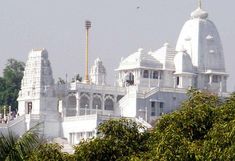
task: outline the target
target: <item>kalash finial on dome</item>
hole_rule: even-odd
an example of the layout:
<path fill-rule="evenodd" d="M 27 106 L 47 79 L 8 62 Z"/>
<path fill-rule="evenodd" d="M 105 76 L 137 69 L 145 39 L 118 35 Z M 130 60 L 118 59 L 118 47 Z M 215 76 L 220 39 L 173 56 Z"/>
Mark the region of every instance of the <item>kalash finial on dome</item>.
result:
<path fill-rule="evenodd" d="M 206 19 L 208 17 L 208 13 L 206 11 L 202 10 L 202 1 L 200 0 L 198 0 L 198 8 L 194 11 L 191 13 L 191 17 L 194 18 Z"/>
<path fill-rule="evenodd" d="M 198 8 L 202 9 L 200 8 L 202 8 L 202 4 L 201 0 L 198 0 Z"/>

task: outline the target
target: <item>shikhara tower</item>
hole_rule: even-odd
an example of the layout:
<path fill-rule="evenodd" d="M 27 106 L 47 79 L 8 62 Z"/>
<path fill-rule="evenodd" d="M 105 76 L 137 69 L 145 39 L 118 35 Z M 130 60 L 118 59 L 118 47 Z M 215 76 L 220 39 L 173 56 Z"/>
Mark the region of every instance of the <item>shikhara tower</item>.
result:
<path fill-rule="evenodd" d="M 133 119 L 147 127 L 151 127 L 150 123 L 158 118 L 165 113 L 169 113 L 177 109 L 183 100 L 187 98 L 186 93 L 188 88 L 192 87 L 200 89 L 205 89 L 223 96 L 226 94 L 226 82 L 228 75 L 226 72 L 222 44 L 217 30 L 213 22 L 208 19 L 208 13 L 202 9 L 200 1 L 199 2 L 198 8 L 192 12 L 189 20 L 184 24 L 179 36 L 176 47 L 172 47 L 167 42 L 159 50 L 147 52 L 142 48 L 125 58 L 122 58 L 116 71 L 118 76 L 114 87 L 106 84 L 106 68 L 98 57 L 91 68 L 90 75 L 88 75 L 88 43 L 86 53 L 86 67 L 85 82 L 78 81 L 54 83 L 51 66 L 48 57 L 48 52 L 44 49 L 35 49 L 30 52 L 23 77 L 18 100 L 19 104 L 19 117 L 14 122 L 10 122 L 6 127 L 21 134 L 38 122 L 43 122 L 43 134 L 49 138 L 62 137 L 67 139 L 70 144 L 74 144 L 78 143 L 82 140 L 96 135 L 96 129 L 100 122 L 111 118 L 126 117 Z M 90 25 L 90 21 L 86 26 L 87 36 Z M 88 35 L 86 41 L 88 42 Z"/>
<path fill-rule="evenodd" d="M 177 42 L 176 49 L 177 53 L 175 59 L 175 63 L 177 79 L 177 87 L 185 87 L 190 86 L 201 89 L 206 89 L 213 92 L 226 92 L 226 82 L 228 75 L 225 70 L 225 66 L 223 49 L 220 37 L 215 25 L 212 21 L 208 19 L 208 13 L 201 8 L 201 3 L 199 0 L 199 5 L 197 9 L 191 13 L 191 18 L 184 25 L 182 29 Z"/>

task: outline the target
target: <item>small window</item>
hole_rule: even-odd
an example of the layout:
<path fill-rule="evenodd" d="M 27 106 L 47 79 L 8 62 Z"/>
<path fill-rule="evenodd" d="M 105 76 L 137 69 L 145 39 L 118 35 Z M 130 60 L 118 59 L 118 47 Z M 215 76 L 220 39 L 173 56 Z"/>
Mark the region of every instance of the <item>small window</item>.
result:
<path fill-rule="evenodd" d="M 144 70 L 143 76 L 144 78 L 148 78 L 149 76 L 149 71 L 148 70 Z"/>
<path fill-rule="evenodd" d="M 176 79 L 176 81 L 177 87 L 180 83 L 180 80 L 178 76 Z"/>
<path fill-rule="evenodd" d="M 164 103 L 162 102 L 159 103 L 160 115 L 163 115 L 164 113 Z"/>
<path fill-rule="evenodd" d="M 88 132 L 88 136 L 89 138 L 93 136 L 93 132 Z"/>
<path fill-rule="evenodd" d="M 151 102 L 151 116 L 156 116 L 156 113 L 155 102 Z"/>
<path fill-rule="evenodd" d="M 151 102 L 151 107 L 155 107 L 155 102 Z"/>
<path fill-rule="evenodd" d="M 212 81 L 213 83 L 217 83 L 221 81 L 221 77 L 218 75 L 213 75 L 212 77 Z"/>

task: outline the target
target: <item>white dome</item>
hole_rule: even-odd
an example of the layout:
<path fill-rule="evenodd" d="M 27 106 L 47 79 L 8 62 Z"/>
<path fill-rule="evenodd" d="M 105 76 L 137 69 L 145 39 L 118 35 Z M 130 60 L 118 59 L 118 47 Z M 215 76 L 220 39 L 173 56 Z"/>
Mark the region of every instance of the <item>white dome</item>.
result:
<path fill-rule="evenodd" d="M 187 51 L 179 51 L 174 58 L 174 61 L 176 74 L 183 73 L 192 73 L 193 71 L 193 67 L 192 62 L 190 56 L 185 52 Z"/>
<path fill-rule="evenodd" d="M 204 11 L 200 8 L 196 9 L 191 15 L 192 19 L 188 20 L 184 25 L 179 36 L 176 47 L 176 51 L 178 51 L 183 47 L 191 57 L 193 66 L 197 67 L 199 72 L 204 72 L 207 70 L 211 70 L 224 72 L 225 70 L 225 66 L 224 59 L 223 50 L 219 34 L 213 22 L 207 19 L 208 15 L 208 13 Z"/>
<path fill-rule="evenodd" d="M 143 53 L 143 49 L 141 47 L 138 51 L 132 54 L 126 58 L 122 60 L 121 61 L 118 69 L 116 70 L 124 70 L 140 68 L 160 69 L 162 69 L 162 64 L 157 60 L 149 53 Z"/>

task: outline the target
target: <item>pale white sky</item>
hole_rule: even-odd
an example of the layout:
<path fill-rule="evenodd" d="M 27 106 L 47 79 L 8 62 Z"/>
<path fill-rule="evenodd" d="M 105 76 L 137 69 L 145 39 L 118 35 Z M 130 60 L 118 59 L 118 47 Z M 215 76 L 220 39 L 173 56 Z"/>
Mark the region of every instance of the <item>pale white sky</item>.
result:
<path fill-rule="evenodd" d="M 190 18 L 190 13 L 197 7 L 197 0 L 98 0 L 4 0 L 0 0 L 0 72 L 3 69 L 8 58 L 13 58 L 24 61 L 27 61 L 28 52 L 33 48 L 46 48 L 49 53 L 49 58 L 52 65 L 55 81 L 59 77 L 65 78 L 67 72 L 70 78 L 76 73 L 84 74 L 84 66 L 85 36 L 84 21 L 88 19 L 92 21 L 90 48 L 90 63 L 91 65 L 96 57 L 100 57 L 107 69 L 108 81 L 111 85 L 114 80 L 114 71 L 118 66 L 121 57 L 125 57 L 131 54 L 141 47 L 146 51 L 155 50 L 161 47 L 165 42 L 169 42 L 171 46 L 175 46 L 180 31 L 185 21 Z M 209 17 L 216 25 L 221 37 L 224 49 L 226 67 L 227 71 L 230 75 L 228 82 L 228 87 L 229 91 L 235 90 L 235 74 L 234 70 L 235 66 L 235 58 L 234 54 L 235 44 L 235 12 L 234 8 L 235 4 L 235 0 L 228 0 L 224 1 L 218 0 L 202 0 L 203 8 L 209 12 Z"/>

